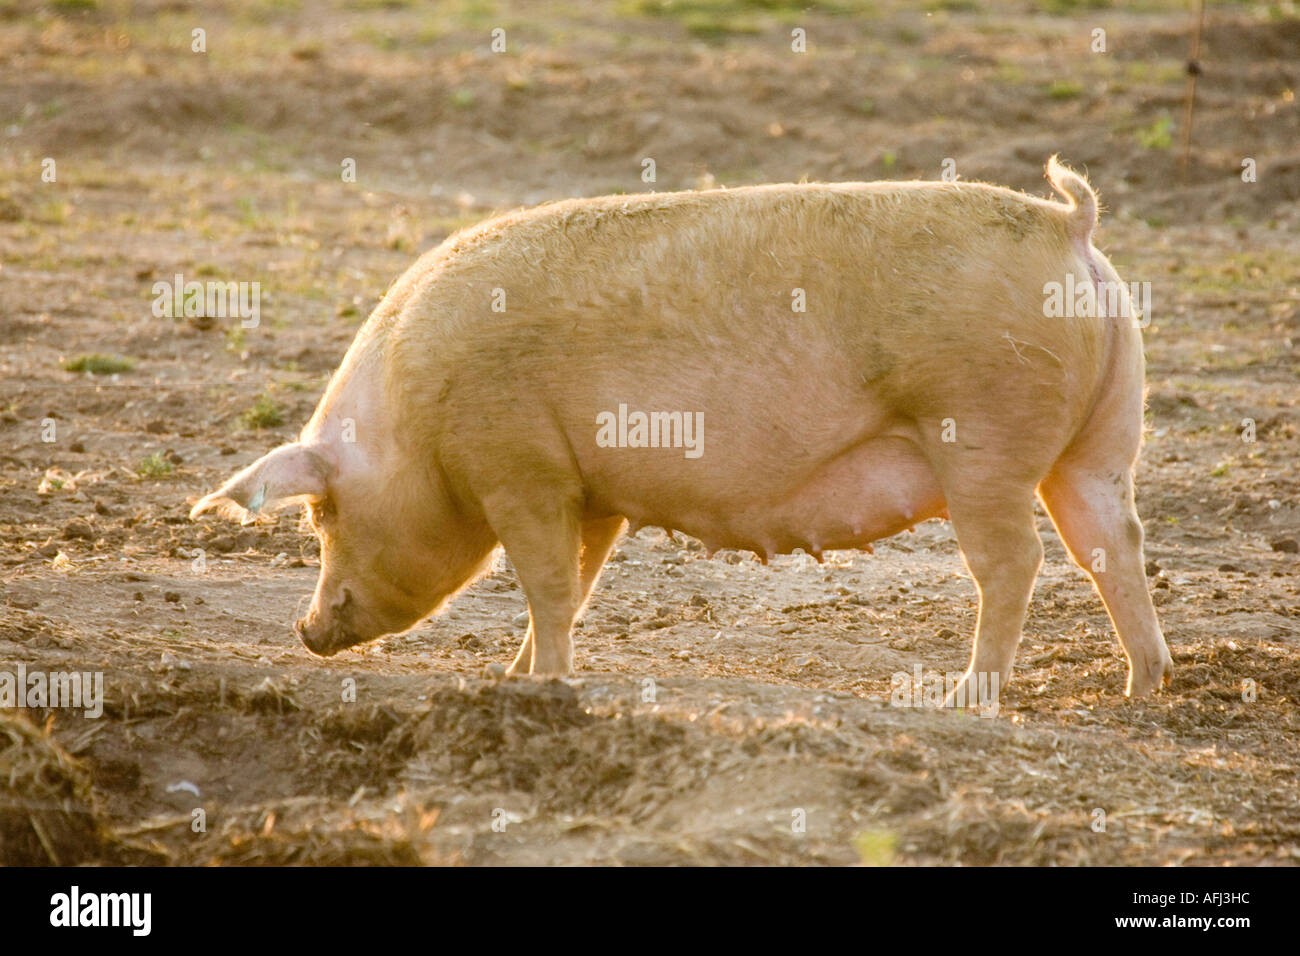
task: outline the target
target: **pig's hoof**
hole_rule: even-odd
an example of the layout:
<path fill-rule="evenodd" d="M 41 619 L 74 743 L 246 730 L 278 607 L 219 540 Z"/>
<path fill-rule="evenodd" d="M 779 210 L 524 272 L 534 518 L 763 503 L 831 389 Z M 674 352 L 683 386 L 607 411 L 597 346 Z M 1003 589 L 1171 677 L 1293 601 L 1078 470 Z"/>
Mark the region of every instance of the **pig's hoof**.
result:
<path fill-rule="evenodd" d="M 540 667 L 535 665 L 530 669 L 521 665 L 517 666 L 512 664 L 505 672 L 505 677 L 510 678 L 546 680 L 570 676 L 571 669 L 552 668 Z"/>
<path fill-rule="evenodd" d="M 955 687 L 944 700 L 944 708 L 966 709 L 982 715 L 995 716 L 998 710 L 1000 689 L 1006 682 L 999 673 L 979 675 L 968 670 Z"/>
<path fill-rule="evenodd" d="M 1172 660 L 1167 650 L 1162 649 L 1162 653 L 1150 661 L 1130 666 L 1126 695 L 1132 698 L 1147 696 L 1161 689 L 1171 685 L 1173 670 Z"/>

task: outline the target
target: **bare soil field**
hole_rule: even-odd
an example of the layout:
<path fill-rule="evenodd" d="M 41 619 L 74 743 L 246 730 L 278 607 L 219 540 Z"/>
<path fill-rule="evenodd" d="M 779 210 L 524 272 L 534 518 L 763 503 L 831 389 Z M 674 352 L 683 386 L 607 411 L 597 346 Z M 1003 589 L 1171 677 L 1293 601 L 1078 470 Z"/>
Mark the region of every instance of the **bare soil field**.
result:
<path fill-rule="evenodd" d="M 104 673 L 103 717 L 62 709 L 0 710 L 0 863 L 285 864 L 1294 864 L 1300 860 L 1300 219 L 1300 16 L 1292 3 L 1209 4 L 1188 166 L 1179 174 L 1190 16 L 1182 2 L 841 1 L 812 5 L 734 0 L 570 2 L 351 0 L 219 3 L 15 2 L 0 4 L 0 667 Z M 319 548 L 295 511 L 247 527 L 186 516 L 197 496 L 298 431 L 363 318 L 417 254 L 491 212 L 559 197 L 776 181 L 938 178 L 948 157 L 961 175 L 1047 195 L 1042 166 L 1052 152 L 1088 174 L 1106 204 L 1099 244 L 1126 280 L 1150 282 L 1149 429 L 1138 478 L 1152 586 L 1176 667 L 1171 689 L 1149 700 L 1124 698 L 1125 663 L 1100 601 L 1042 516 L 1046 555 L 1017 664 L 996 716 L 894 704 L 895 674 L 961 672 L 969 656 L 977 599 L 948 524 L 932 521 L 866 552 L 757 559 L 647 528 L 619 545 L 577 632 L 576 676 L 569 680 L 501 679 L 523 636 L 524 599 L 506 559 L 436 620 L 327 660 L 313 657 L 289 630 L 316 581 Z M 260 324 L 155 316 L 155 282 L 260 282 Z M 807 53 L 791 52 L 793 29 L 806 29 Z"/>

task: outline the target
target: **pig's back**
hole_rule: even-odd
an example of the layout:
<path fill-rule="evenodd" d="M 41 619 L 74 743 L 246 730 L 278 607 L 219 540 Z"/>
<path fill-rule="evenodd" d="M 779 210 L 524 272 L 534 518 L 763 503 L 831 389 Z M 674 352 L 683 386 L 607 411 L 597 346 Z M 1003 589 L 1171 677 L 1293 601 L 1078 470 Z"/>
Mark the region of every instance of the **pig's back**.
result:
<path fill-rule="evenodd" d="M 690 399 L 762 379 L 773 389 L 783 386 L 840 397 L 861 393 L 864 385 L 906 415 L 928 414 L 956 388 L 979 380 L 1004 392 L 1020 381 L 1027 393 L 1051 383 L 1070 393 L 1069 369 L 1088 364 L 1104 333 L 1102 321 L 1047 319 L 1043 314 L 1043 286 L 1077 267 L 1077 255 L 1065 235 L 1064 206 L 979 184 L 886 183 L 775 186 L 564 201 L 510 214 L 450 238 L 416 265 L 414 287 L 398 321 L 405 344 L 400 356 L 427 381 L 453 377 L 469 366 L 525 388 L 572 394 L 580 381 L 590 389 L 618 391 L 631 373 Z"/>

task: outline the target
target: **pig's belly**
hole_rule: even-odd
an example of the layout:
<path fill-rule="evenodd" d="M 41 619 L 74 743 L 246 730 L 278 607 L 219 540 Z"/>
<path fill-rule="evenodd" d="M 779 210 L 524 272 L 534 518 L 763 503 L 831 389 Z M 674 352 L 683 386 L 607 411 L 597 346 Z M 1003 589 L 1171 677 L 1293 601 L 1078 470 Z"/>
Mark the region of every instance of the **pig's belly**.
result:
<path fill-rule="evenodd" d="M 814 555 L 829 549 L 864 548 L 871 542 L 906 530 L 922 520 L 946 516 L 946 503 L 934 473 L 915 444 L 903 436 L 866 439 L 798 475 L 774 475 L 760 465 L 751 469 L 734 467 L 705 475 L 685 469 L 638 469 L 635 461 L 625 460 L 627 471 L 620 475 L 606 474 L 588 498 L 595 512 L 625 515 L 633 526 L 653 525 L 683 532 L 701 540 L 709 550 L 728 548 L 752 551 L 764 558 L 801 549 Z"/>

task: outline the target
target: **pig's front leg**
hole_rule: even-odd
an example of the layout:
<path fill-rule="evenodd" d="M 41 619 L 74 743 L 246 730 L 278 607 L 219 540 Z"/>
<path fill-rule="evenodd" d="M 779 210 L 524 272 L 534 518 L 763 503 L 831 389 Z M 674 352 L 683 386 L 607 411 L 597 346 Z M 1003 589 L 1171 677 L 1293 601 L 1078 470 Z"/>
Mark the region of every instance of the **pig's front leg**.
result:
<path fill-rule="evenodd" d="M 525 675 L 531 673 L 534 649 L 533 627 L 530 614 L 530 620 L 524 640 L 515 658 L 506 671 L 507 676 Z"/>
<path fill-rule="evenodd" d="M 626 520 L 621 516 L 584 521 L 581 528 L 580 585 L 579 606 L 572 618 L 580 616 L 589 599 L 610 552 L 626 526 Z M 531 613 L 527 634 L 516 657 L 506 673 L 512 676 L 520 674 L 548 673 L 534 668 L 534 625 Z"/>
<path fill-rule="evenodd" d="M 530 481 L 499 486 L 482 501 L 484 514 L 515 568 L 528 601 L 530 619 L 529 634 L 511 672 L 522 673 L 527 658 L 531 656 L 530 674 L 562 675 L 572 671 L 572 626 L 584 599 L 581 568 L 583 545 L 583 497 L 580 485 L 552 464 L 541 459 L 526 467 L 524 455 L 517 455 L 520 468 Z M 540 476 L 550 474 L 553 481 L 540 482 Z"/>

